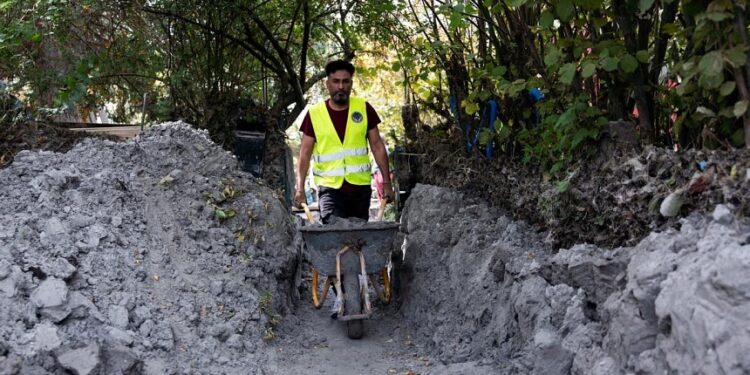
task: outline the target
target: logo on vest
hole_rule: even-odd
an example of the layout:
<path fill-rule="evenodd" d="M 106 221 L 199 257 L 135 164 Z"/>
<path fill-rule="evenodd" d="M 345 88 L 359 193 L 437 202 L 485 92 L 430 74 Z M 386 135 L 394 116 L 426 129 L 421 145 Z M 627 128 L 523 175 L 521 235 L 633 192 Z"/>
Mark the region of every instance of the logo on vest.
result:
<path fill-rule="evenodd" d="M 356 111 L 352 113 L 352 119 L 355 123 L 359 123 L 363 121 L 363 114 L 358 111 Z"/>

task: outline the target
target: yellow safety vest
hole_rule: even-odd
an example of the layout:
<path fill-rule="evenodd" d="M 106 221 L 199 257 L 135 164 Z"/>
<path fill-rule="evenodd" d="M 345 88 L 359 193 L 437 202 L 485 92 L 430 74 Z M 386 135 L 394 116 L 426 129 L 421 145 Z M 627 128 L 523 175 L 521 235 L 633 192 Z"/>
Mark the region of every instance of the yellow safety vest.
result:
<path fill-rule="evenodd" d="M 309 110 L 311 120 L 316 138 L 316 142 L 313 149 L 313 172 L 315 185 L 339 189 L 345 180 L 354 185 L 371 185 L 370 161 L 368 154 L 367 131 L 367 117 L 365 100 L 357 97 L 350 97 L 349 102 L 348 117 L 343 145 L 329 116 L 325 101 L 312 106 Z"/>

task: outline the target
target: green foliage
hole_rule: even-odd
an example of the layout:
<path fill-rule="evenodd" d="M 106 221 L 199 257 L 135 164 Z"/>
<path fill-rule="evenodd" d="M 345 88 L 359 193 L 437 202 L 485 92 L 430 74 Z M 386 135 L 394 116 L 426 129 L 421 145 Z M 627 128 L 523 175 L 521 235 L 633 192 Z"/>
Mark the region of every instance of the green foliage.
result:
<path fill-rule="evenodd" d="M 239 97 L 249 99 L 278 115 L 293 103 L 292 119 L 321 77 L 321 67 L 331 57 L 376 56 L 360 73 L 368 87 L 398 85 L 398 100 L 420 104 L 423 117 L 470 125 L 481 144 L 496 144 L 501 152 L 559 171 L 585 155 L 604 121 L 621 119 L 639 124 L 642 140 L 664 146 L 706 146 L 700 136 L 707 127 L 721 142 L 742 146 L 748 106 L 747 45 L 746 37 L 750 8 L 735 0 L 552 0 L 547 2 L 482 0 L 363 2 L 248 0 L 229 2 L 157 0 L 148 2 L 40 0 L 36 1 L 0 0 L 0 78 L 10 82 L 12 92 L 22 93 L 33 109 L 54 108 L 84 113 L 107 103 L 116 103 L 116 119 L 126 121 L 139 115 L 143 93 L 149 94 L 148 118 L 155 120 L 178 117 L 210 130 L 216 140 L 230 140 Z M 478 129 L 479 119 L 489 98 L 501 103 L 496 133 Z M 532 108 L 527 92 L 539 88 L 546 97 Z M 464 135 L 459 126 L 435 130 L 448 136 Z M 393 123 L 399 114 L 392 110 L 386 115 Z M 457 109 L 449 107 L 449 97 L 456 99 Z"/>
<path fill-rule="evenodd" d="M 206 205 L 212 209 L 213 217 L 220 222 L 223 222 L 236 216 L 238 211 L 233 207 L 224 207 L 224 205 L 230 203 L 240 196 L 241 192 L 235 189 L 230 180 L 229 182 L 223 181 L 219 181 L 219 186 L 224 188 L 217 194 L 213 194 L 209 192 L 203 193 L 206 200 Z M 248 217 L 252 214 L 248 213 Z"/>
<path fill-rule="evenodd" d="M 493 144 L 513 157 L 520 149 L 524 160 L 540 164 L 549 170 L 559 171 L 572 166 L 591 149 L 603 124 L 611 120 L 629 120 L 640 125 L 643 141 L 671 147 L 676 144 L 686 147 L 703 145 L 700 139 L 702 128 L 710 127 L 720 138 L 742 146 L 742 122 L 749 103 L 740 94 L 748 85 L 748 77 L 734 75 L 746 68 L 749 47 L 735 28 L 739 21 L 737 12 L 744 12 L 744 19 L 750 18 L 750 7 L 736 6 L 728 0 L 644 0 L 621 2 L 598 0 L 553 0 L 548 2 L 512 1 L 456 1 L 433 7 L 432 2 L 402 1 L 385 21 L 392 33 L 383 43 L 395 48 L 402 61 L 393 68 L 404 69 L 401 63 L 406 56 L 411 63 L 406 83 L 419 103 L 440 113 L 446 120 L 471 125 L 470 142 L 476 136 L 480 145 Z M 500 101 L 500 118 L 497 132 L 477 128 L 486 103 L 490 98 Z M 528 90 L 539 88 L 545 95 L 544 101 L 531 107 L 526 97 Z M 457 97 L 460 109 L 458 116 L 447 107 L 449 96 Z M 455 132 L 445 136 L 465 136 L 458 126 Z M 422 78 L 418 72 L 429 72 L 431 79 Z M 537 113 L 542 121 L 536 124 L 531 122 Z M 639 116 L 632 116 L 636 108 Z"/>
<path fill-rule="evenodd" d="M 274 330 L 281 321 L 281 315 L 274 310 L 273 305 L 273 295 L 272 290 L 268 289 L 264 291 L 259 300 L 259 309 L 266 317 L 266 326 L 262 338 L 267 341 L 271 340 L 275 338 L 275 334 Z"/>

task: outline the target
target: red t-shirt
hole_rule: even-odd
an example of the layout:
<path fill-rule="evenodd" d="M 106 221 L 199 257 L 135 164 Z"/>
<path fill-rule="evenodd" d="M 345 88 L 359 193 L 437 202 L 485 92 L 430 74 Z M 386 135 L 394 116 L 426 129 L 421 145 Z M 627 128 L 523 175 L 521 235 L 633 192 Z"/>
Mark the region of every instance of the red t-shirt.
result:
<path fill-rule="evenodd" d="M 344 142 L 346 127 L 348 120 L 348 109 L 338 111 L 331 108 L 329 104 L 329 100 L 326 100 L 326 108 L 338 135 L 342 143 Z M 380 117 L 371 105 L 366 102 L 367 128 L 368 132 L 372 129 L 377 127 L 381 121 Z M 306 135 L 315 138 L 314 128 L 308 111 L 304 118 L 299 130 Z M 367 188 L 367 186 L 352 185 L 345 180 L 341 188 L 342 191 L 349 192 L 362 188 Z"/>

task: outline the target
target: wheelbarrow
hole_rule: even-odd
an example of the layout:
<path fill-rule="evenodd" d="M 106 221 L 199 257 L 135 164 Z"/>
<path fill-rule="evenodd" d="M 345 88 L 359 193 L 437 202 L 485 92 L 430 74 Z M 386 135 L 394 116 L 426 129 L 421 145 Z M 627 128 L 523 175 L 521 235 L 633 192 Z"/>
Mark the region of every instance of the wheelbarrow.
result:
<path fill-rule="evenodd" d="M 369 295 L 372 287 L 384 303 L 389 303 L 391 298 L 391 288 L 387 265 L 390 260 L 394 237 L 400 224 L 377 221 L 359 225 L 351 223 L 323 225 L 307 225 L 299 228 L 307 248 L 308 256 L 313 268 L 312 277 L 312 301 L 315 308 L 321 308 L 331 285 L 334 289 L 337 297 L 334 306 L 336 320 L 346 322 L 348 338 L 359 339 L 364 333 L 363 320 L 369 318 L 372 312 Z M 322 297 L 318 297 L 318 286 L 319 272 L 326 275 Z M 313 222 L 309 209 L 304 205 L 309 222 Z M 378 284 L 377 274 L 382 275 L 383 285 Z M 382 219 L 383 203 L 378 216 Z"/>

